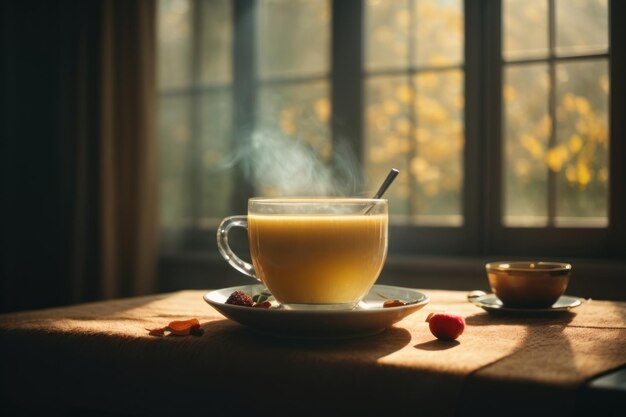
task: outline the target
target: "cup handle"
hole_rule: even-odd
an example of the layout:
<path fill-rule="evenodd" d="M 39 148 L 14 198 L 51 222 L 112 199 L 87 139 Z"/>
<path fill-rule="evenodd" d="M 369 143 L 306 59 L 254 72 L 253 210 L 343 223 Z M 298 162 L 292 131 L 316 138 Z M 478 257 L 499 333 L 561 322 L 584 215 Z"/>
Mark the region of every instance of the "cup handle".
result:
<path fill-rule="evenodd" d="M 257 276 L 253 266 L 249 263 L 239 258 L 230 247 L 228 241 L 228 233 L 232 227 L 242 227 L 247 229 L 248 224 L 247 220 L 247 216 L 243 215 L 226 217 L 217 228 L 217 244 L 219 252 L 230 265 L 237 270 L 251 277 L 261 281 Z"/>

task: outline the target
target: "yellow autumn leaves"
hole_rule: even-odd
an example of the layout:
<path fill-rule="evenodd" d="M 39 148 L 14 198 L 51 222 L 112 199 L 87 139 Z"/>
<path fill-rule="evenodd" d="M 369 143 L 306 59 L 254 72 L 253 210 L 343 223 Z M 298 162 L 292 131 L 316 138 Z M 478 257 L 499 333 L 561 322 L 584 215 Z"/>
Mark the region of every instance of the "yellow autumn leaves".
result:
<path fill-rule="evenodd" d="M 399 68 L 409 65 L 424 67 L 437 67 L 461 64 L 463 60 L 463 32 L 464 28 L 463 5 L 462 0 L 448 0 L 444 2 L 437 0 L 423 0 L 412 2 L 404 0 L 367 0 L 366 5 L 366 70 L 375 71 L 380 69 Z"/>
<path fill-rule="evenodd" d="M 422 213 L 440 211 L 442 205 L 436 200 L 457 201 L 460 195 L 462 179 L 462 169 L 461 162 L 464 144 L 463 105 L 463 76 L 460 70 L 424 72 L 411 76 L 392 76 L 370 77 L 367 82 L 366 128 L 367 136 L 366 165 L 368 174 L 381 176 L 383 170 L 391 164 L 403 168 L 408 175 L 397 182 L 393 193 L 400 198 L 414 198 Z M 450 211 L 456 210 L 456 204 L 447 203 Z"/>
<path fill-rule="evenodd" d="M 605 153 L 608 147 L 608 128 L 606 124 L 606 117 L 595 111 L 587 98 L 570 93 L 566 93 L 562 97 L 557 108 L 557 116 L 560 129 L 568 133 L 564 137 L 557 132 L 557 145 L 546 148 L 547 138 L 551 135 L 552 123 L 551 118 L 546 114 L 533 126 L 518 135 L 517 141 L 532 159 L 544 162 L 549 169 L 557 173 L 563 171 L 565 178 L 569 184 L 583 190 L 595 179 L 601 183 L 606 183 L 608 179 L 608 171 L 607 166 L 598 160 L 598 152 Z M 531 164 L 522 158 L 517 158 L 515 162 L 514 171 L 519 177 L 529 179 L 532 174 Z M 503 91 L 504 102 L 511 102 L 517 95 L 515 89 L 508 84 Z"/>
<path fill-rule="evenodd" d="M 332 147 L 329 134 L 327 130 L 330 121 L 331 111 L 331 104 L 327 94 L 326 85 L 319 84 L 315 86 L 319 92 L 313 93 L 314 89 L 305 89 L 299 94 L 306 94 L 310 97 L 302 97 L 301 101 L 293 100 L 289 100 L 287 104 L 281 106 L 278 111 L 278 128 L 286 137 L 302 139 L 315 150 L 321 159 L 325 161 L 331 160 L 332 152 Z"/>

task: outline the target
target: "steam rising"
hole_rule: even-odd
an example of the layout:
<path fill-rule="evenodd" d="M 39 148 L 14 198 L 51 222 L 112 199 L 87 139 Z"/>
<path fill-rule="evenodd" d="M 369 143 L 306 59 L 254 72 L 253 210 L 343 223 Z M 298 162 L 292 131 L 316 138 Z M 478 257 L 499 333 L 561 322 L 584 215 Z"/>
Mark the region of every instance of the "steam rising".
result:
<path fill-rule="evenodd" d="M 324 161 L 311 146 L 303 140 L 286 137 L 275 131 L 265 130 L 253 132 L 250 144 L 239 149 L 232 162 L 241 164 L 247 180 L 254 185 L 258 196 L 269 193 L 273 196 L 340 196 L 355 195 L 360 189 L 360 177 L 359 164 L 350 147 L 344 140 L 333 144 L 332 157 L 330 161 Z"/>

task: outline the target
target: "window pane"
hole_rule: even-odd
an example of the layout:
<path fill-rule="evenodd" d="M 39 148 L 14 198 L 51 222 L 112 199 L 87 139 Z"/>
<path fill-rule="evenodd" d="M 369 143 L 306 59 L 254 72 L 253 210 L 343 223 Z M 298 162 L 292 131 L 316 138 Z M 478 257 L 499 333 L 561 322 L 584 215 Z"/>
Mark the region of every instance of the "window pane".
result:
<path fill-rule="evenodd" d="M 579 54 L 603 52 L 608 51 L 608 0 L 555 0 L 556 26 L 556 54 Z"/>
<path fill-rule="evenodd" d="M 200 83 L 204 84 L 222 84 L 231 82 L 232 78 L 231 64 L 232 36 L 232 13 L 231 0 L 201 0 L 202 19 L 201 34 L 201 46 L 202 50 Z"/>
<path fill-rule="evenodd" d="M 504 112 L 504 223 L 509 226 L 547 226 L 547 189 L 548 171 L 545 163 L 547 146 L 551 132 L 552 121 L 549 115 L 548 103 L 549 81 L 547 64 L 532 64 L 505 67 L 503 92 Z"/>
<path fill-rule="evenodd" d="M 413 63 L 418 66 L 433 67 L 459 64 L 463 62 L 463 49 L 464 45 L 463 38 L 464 29 L 463 16 L 463 2 L 459 0 L 416 0 L 414 4 L 415 10 L 415 32 L 416 39 L 413 43 Z"/>
<path fill-rule="evenodd" d="M 589 61 L 557 64 L 557 145 L 549 151 L 547 160 L 551 169 L 557 173 L 557 225 L 600 226 L 607 226 L 608 181 L 609 183 L 608 160 L 609 135 L 608 128 L 608 95 L 609 89 L 608 64 L 606 60 Z"/>
<path fill-rule="evenodd" d="M 161 188 L 161 223 L 165 245 L 176 246 L 185 229 L 198 226 L 205 222 L 215 223 L 229 213 L 231 176 L 227 169 L 227 155 L 232 154 L 230 147 L 232 115 L 231 104 L 231 91 L 228 84 L 232 81 L 232 0 L 159 0 L 158 54 L 159 58 L 159 125 Z"/>
<path fill-rule="evenodd" d="M 409 0 L 392 2 L 369 0 L 367 4 L 367 65 L 370 75 L 366 80 L 366 121 L 365 166 L 366 182 L 370 188 L 374 189 L 391 167 L 396 167 L 402 172 L 389 192 L 394 222 L 409 221 L 416 224 L 458 226 L 463 223 L 461 198 L 463 181 L 464 111 L 463 71 L 459 69 L 440 72 L 422 71 L 427 68 L 462 65 L 464 49 L 463 1 L 459 0 Z M 375 70 L 389 69 L 406 69 L 407 75 L 397 76 L 377 75 Z M 419 66 L 417 74 L 410 66 Z"/>
<path fill-rule="evenodd" d="M 191 203 L 189 197 L 191 191 L 189 182 L 191 165 L 189 161 L 191 140 L 190 119 L 191 100 L 185 96 L 173 96 L 171 97 L 161 97 L 159 105 L 160 113 L 158 135 L 159 133 L 160 175 L 160 224 L 164 235 L 162 240 L 165 245 L 175 244 L 176 238 L 175 232 L 191 225 Z"/>
<path fill-rule="evenodd" d="M 366 5 L 365 36 L 365 54 L 366 70 L 372 70 L 402 68 L 408 66 L 409 32 L 411 18 L 408 0 L 367 0 Z"/>
<path fill-rule="evenodd" d="M 366 147 L 367 151 L 365 169 L 368 188 L 374 190 L 391 167 L 396 167 L 403 173 L 389 190 L 387 195 L 391 202 L 390 206 L 395 222 L 410 218 L 413 223 L 436 225 L 462 225 L 461 189 L 463 180 L 462 166 L 463 144 L 463 77 L 461 71 L 456 70 L 442 73 L 424 73 L 414 76 L 410 85 L 406 76 L 384 76 L 370 77 L 367 82 L 366 129 Z"/>
<path fill-rule="evenodd" d="M 538 57 L 546 57 L 549 51 L 548 34 L 548 0 L 504 0 L 502 4 L 503 12 L 503 57 L 508 60 Z"/>
<path fill-rule="evenodd" d="M 380 184 L 381 178 L 385 178 L 392 166 L 399 169 L 401 173 L 385 194 L 390 202 L 389 206 L 390 214 L 397 216 L 407 216 L 411 214 L 410 202 L 411 192 L 411 179 L 408 168 L 413 146 L 411 142 L 414 129 L 411 120 L 411 110 L 414 99 L 414 92 L 407 76 L 377 76 L 368 78 L 366 84 L 366 117 L 365 166 L 366 188 L 374 193 Z"/>
<path fill-rule="evenodd" d="M 329 71 L 330 38 L 330 4 L 328 0 L 267 0 L 259 2 L 259 27 L 258 46 L 259 78 L 264 79 L 274 77 L 323 75 Z"/>
<path fill-rule="evenodd" d="M 334 185 L 327 166 L 331 160 L 332 148 L 329 129 L 329 120 L 331 112 L 329 96 L 329 84 L 326 80 L 318 81 L 282 84 L 262 85 L 259 89 L 257 112 L 257 134 L 252 138 L 253 156 L 251 160 L 258 195 L 270 196 L 275 195 L 324 195 L 332 194 Z"/>
<path fill-rule="evenodd" d="M 232 134 L 231 99 L 231 90 L 225 89 L 221 91 L 203 93 L 201 97 L 200 112 L 199 152 L 195 156 L 197 165 L 201 167 L 200 174 L 197 179 L 199 188 L 196 192 L 200 194 L 201 200 L 201 216 L 205 221 L 206 225 L 215 225 L 220 220 L 231 213 L 230 209 L 232 184 L 232 172 L 231 168 L 232 162 L 231 140 Z"/>
<path fill-rule="evenodd" d="M 191 5 L 189 0 L 159 0 L 158 15 L 158 42 L 159 46 L 158 65 L 159 87 L 164 88 L 188 87 L 191 81 L 191 73 L 190 69 L 191 61 Z"/>
<path fill-rule="evenodd" d="M 419 215 L 418 219 L 425 222 L 458 225 L 462 224 L 462 216 L 461 195 L 463 179 L 464 115 L 463 73 L 459 70 L 443 72 L 427 72 L 418 74 L 414 79 L 417 95 L 415 111 L 417 126 L 414 136 L 415 144 L 415 152 L 411 159 L 410 170 L 414 191 L 412 195 L 413 213 Z"/>

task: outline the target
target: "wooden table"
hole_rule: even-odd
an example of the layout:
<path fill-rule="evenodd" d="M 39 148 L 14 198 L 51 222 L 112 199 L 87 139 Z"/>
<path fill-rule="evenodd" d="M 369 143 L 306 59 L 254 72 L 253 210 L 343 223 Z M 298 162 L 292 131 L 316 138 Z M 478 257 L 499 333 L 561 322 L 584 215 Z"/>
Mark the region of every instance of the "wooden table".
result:
<path fill-rule="evenodd" d="M 551 415 L 621 415 L 626 408 L 623 374 L 612 373 L 613 383 L 598 377 L 626 366 L 626 302 L 588 300 L 569 314 L 544 317 L 494 316 L 467 302 L 465 291 L 420 290 L 432 298 L 428 305 L 379 335 L 340 341 L 307 341 L 283 339 L 260 335 L 221 316 L 201 299 L 205 291 L 186 291 L 43 310 L 0 315 L 1 395 L 3 409 L 39 415 L 118 415 L 400 415 L 439 416 L 488 414 L 506 411 L 506 415 L 537 414 L 537 407 Z M 457 342 L 444 342 L 433 338 L 424 319 L 431 311 L 452 310 L 464 316 L 468 327 Z M 194 318 L 198 318 L 205 333 L 201 336 L 149 337 L 147 328 L 161 327 L 173 320 Z"/>

